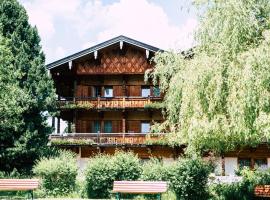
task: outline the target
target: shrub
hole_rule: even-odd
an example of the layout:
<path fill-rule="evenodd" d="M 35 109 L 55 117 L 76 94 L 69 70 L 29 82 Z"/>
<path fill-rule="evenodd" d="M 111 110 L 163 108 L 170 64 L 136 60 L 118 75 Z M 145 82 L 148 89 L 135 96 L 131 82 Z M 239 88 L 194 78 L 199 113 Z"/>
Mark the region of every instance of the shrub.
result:
<path fill-rule="evenodd" d="M 184 199 L 193 200 L 201 199 L 199 200 L 208 199 L 209 195 L 207 183 L 209 174 L 213 167 L 202 160 L 198 158 L 193 158 L 191 159 L 181 159 L 172 165 L 170 171 L 169 169 L 169 173 L 168 180 L 169 180 L 171 189 L 175 192 L 177 199 L 181 200 Z"/>
<path fill-rule="evenodd" d="M 128 152 L 118 151 L 112 158 L 113 165 L 113 169 L 115 172 L 115 179 L 113 180 L 136 180 L 140 177 L 141 173 L 141 166 L 139 158 L 132 153 L 133 152 Z"/>
<path fill-rule="evenodd" d="M 141 169 L 140 165 L 139 160 L 132 152 L 127 153 L 121 152 L 116 152 L 115 156 L 102 155 L 98 155 L 95 157 L 90 159 L 86 171 L 86 186 L 87 196 L 90 198 L 108 198 L 112 189 L 114 180 L 135 180 L 139 178 L 141 173 Z"/>
<path fill-rule="evenodd" d="M 72 152 L 66 151 L 61 151 L 58 157 L 54 157 L 48 158 L 45 157 L 40 159 L 34 167 L 33 172 L 37 175 L 42 178 L 42 186 L 45 191 L 48 195 L 58 196 L 62 196 L 70 193 L 74 191 L 75 187 L 77 172 L 78 170 L 76 162 L 75 156 Z"/>
<path fill-rule="evenodd" d="M 95 157 L 90 159 L 87 166 L 86 171 L 86 186 L 87 196 L 93 198 L 107 198 L 110 194 L 110 190 L 112 189 L 112 185 L 115 176 L 113 168 L 113 163 L 111 159 L 108 155 L 99 155 Z"/>
<path fill-rule="evenodd" d="M 168 175 L 169 165 L 165 165 L 157 159 L 156 158 L 152 158 L 151 160 L 143 164 L 143 169 L 140 180 L 151 181 L 167 181 Z"/>
<path fill-rule="evenodd" d="M 265 171 L 257 170 L 256 171 L 245 169 L 240 172 L 240 173 L 243 177 L 242 181 L 240 182 L 229 184 L 216 184 L 212 186 L 212 190 L 217 199 L 224 200 L 238 200 L 236 199 L 250 200 L 254 199 L 254 190 L 256 185 L 265 185 L 270 184 L 270 170 L 263 170 Z"/>

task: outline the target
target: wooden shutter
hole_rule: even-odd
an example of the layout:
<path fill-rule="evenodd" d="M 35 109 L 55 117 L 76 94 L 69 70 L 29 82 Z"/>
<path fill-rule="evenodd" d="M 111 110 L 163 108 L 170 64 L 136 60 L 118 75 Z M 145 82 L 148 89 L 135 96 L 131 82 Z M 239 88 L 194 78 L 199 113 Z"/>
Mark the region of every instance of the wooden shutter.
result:
<path fill-rule="evenodd" d="M 127 121 L 127 128 L 128 132 L 140 133 L 141 132 L 140 128 L 141 130 L 140 125 L 140 121 L 137 121 L 133 120 L 131 121 Z"/>
<path fill-rule="evenodd" d="M 114 97 L 118 97 L 123 96 L 123 90 L 121 85 L 117 86 L 119 85 L 115 86 L 113 86 L 113 95 Z"/>
<path fill-rule="evenodd" d="M 141 86 L 127 86 L 127 90 L 128 96 L 141 96 Z"/>
<path fill-rule="evenodd" d="M 122 133 L 122 121 L 119 120 L 115 121 L 117 120 L 113 121 L 112 122 L 112 132 L 115 133 Z"/>

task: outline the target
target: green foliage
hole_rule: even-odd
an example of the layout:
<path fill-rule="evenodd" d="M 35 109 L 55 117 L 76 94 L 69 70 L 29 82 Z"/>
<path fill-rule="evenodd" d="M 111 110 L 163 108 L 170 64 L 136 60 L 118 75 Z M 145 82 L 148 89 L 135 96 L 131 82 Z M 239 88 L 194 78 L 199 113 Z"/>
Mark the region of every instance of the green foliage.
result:
<path fill-rule="evenodd" d="M 0 3 L 0 92 L 0 141 L 1 145 L 0 151 L 0 170 L 5 171 L 11 171 L 16 167 L 20 172 L 25 170 L 29 172 L 34 162 L 40 155 L 45 148 L 48 141 L 48 134 L 52 132 L 47 123 L 47 112 L 54 112 L 54 106 L 55 92 L 52 81 L 49 76 L 45 68 L 45 60 L 43 52 L 41 51 L 40 40 L 36 28 L 31 27 L 28 21 L 28 17 L 24 8 L 15 0 L 1 0 Z"/>
<path fill-rule="evenodd" d="M 168 52 L 157 54 L 154 60 L 156 64 L 154 71 L 146 73 L 146 78 L 152 78 L 155 84 L 159 84 L 161 89 L 165 94 L 164 104 L 167 121 L 165 122 L 167 129 L 171 136 L 169 141 L 170 145 L 181 144 L 187 145 L 187 152 L 195 152 L 202 153 L 209 150 L 220 153 L 240 147 L 248 145 L 253 147 L 265 140 L 269 141 L 270 119 L 270 88 L 269 84 L 270 78 L 270 33 L 269 29 L 270 23 L 270 1 L 262 0 L 219 0 L 201 1 L 197 0 L 198 5 L 204 10 L 197 34 L 197 47 L 193 49 L 194 54 L 191 59 L 179 54 Z"/>
<path fill-rule="evenodd" d="M 193 200 L 201 199 L 201 200 L 209 198 L 209 193 L 207 183 L 209 174 L 213 168 L 209 164 L 198 158 L 194 158 L 190 159 L 181 159 L 171 166 L 171 169 L 169 169 L 168 180 L 169 180 L 172 191 L 174 191 L 178 200 Z"/>
<path fill-rule="evenodd" d="M 84 109 L 89 110 L 93 108 L 94 106 L 94 105 L 88 102 L 83 102 L 85 103 L 67 103 L 63 105 L 61 105 L 61 108 L 64 109 Z"/>
<path fill-rule="evenodd" d="M 75 187 L 77 172 L 77 165 L 75 156 L 73 153 L 66 151 L 61 151 L 58 157 L 54 157 L 48 158 L 45 157 L 40 159 L 34 167 L 33 172 L 42 179 L 42 188 L 45 190 L 46 194 L 54 196 L 64 196 L 74 191 Z"/>
<path fill-rule="evenodd" d="M 140 179 L 146 181 L 167 181 L 168 179 L 168 174 L 170 166 L 171 165 L 166 165 L 162 163 L 162 162 L 155 158 L 153 158 L 150 160 L 143 164 L 143 170 Z"/>
<path fill-rule="evenodd" d="M 254 190 L 256 185 L 269 185 L 270 183 L 270 170 L 256 170 L 254 171 L 252 170 L 245 169 L 241 171 L 241 175 L 243 176 L 243 180 L 240 182 L 229 184 L 214 184 L 211 189 L 214 197 L 219 200 L 236 200 L 240 199 L 247 200 L 251 200 L 255 198 L 254 195 Z"/>
<path fill-rule="evenodd" d="M 141 171 L 139 160 L 134 154 L 130 152 L 126 153 L 119 151 L 121 152 L 116 152 L 115 156 L 102 155 L 98 155 L 95 157 L 90 159 L 86 171 L 86 189 L 88 198 L 108 198 L 112 189 L 114 180 L 136 180 L 139 178 Z"/>
<path fill-rule="evenodd" d="M 69 145 L 91 145 L 96 143 L 91 139 L 54 139 L 50 141 L 50 145 L 54 146 Z"/>

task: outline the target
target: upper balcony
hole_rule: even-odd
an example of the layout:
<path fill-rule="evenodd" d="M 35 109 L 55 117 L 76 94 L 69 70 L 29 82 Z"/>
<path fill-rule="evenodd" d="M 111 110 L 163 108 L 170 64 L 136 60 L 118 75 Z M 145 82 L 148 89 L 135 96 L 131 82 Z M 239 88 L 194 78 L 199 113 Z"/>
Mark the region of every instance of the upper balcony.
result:
<path fill-rule="evenodd" d="M 147 108 L 151 108 L 151 105 L 162 102 L 162 98 L 160 97 L 109 97 L 111 98 L 105 97 L 74 97 L 76 98 L 71 97 L 69 98 L 60 98 L 58 101 L 60 108 L 65 109 L 102 109 L 100 110 L 107 109 L 126 109 Z"/>

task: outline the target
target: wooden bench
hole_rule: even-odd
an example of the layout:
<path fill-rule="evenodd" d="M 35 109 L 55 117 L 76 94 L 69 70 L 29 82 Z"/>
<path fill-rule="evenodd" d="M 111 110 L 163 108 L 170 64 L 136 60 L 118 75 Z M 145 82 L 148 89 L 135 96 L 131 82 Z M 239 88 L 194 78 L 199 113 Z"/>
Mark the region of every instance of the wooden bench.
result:
<path fill-rule="evenodd" d="M 114 181 L 113 187 L 113 191 L 112 192 L 116 194 L 116 199 L 120 200 L 120 196 L 122 193 L 129 194 L 155 194 L 157 195 L 157 199 L 161 200 L 161 193 L 165 193 L 167 190 L 167 183 L 162 181 Z"/>
<path fill-rule="evenodd" d="M 33 199 L 33 190 L 38 188 L 39 186 L 39 180 L 37 179 L 0 179 L 0 191 L 29 191 L 32 199 Z"/>
<path fill-rule="evenodd" d="M 264 197 L 268 198 L 267 197 L 269 198 L 270 196 L 270 185 L 259 185 L 255 187 L 255 191 L 254 192 L 256 197 Z"/>

